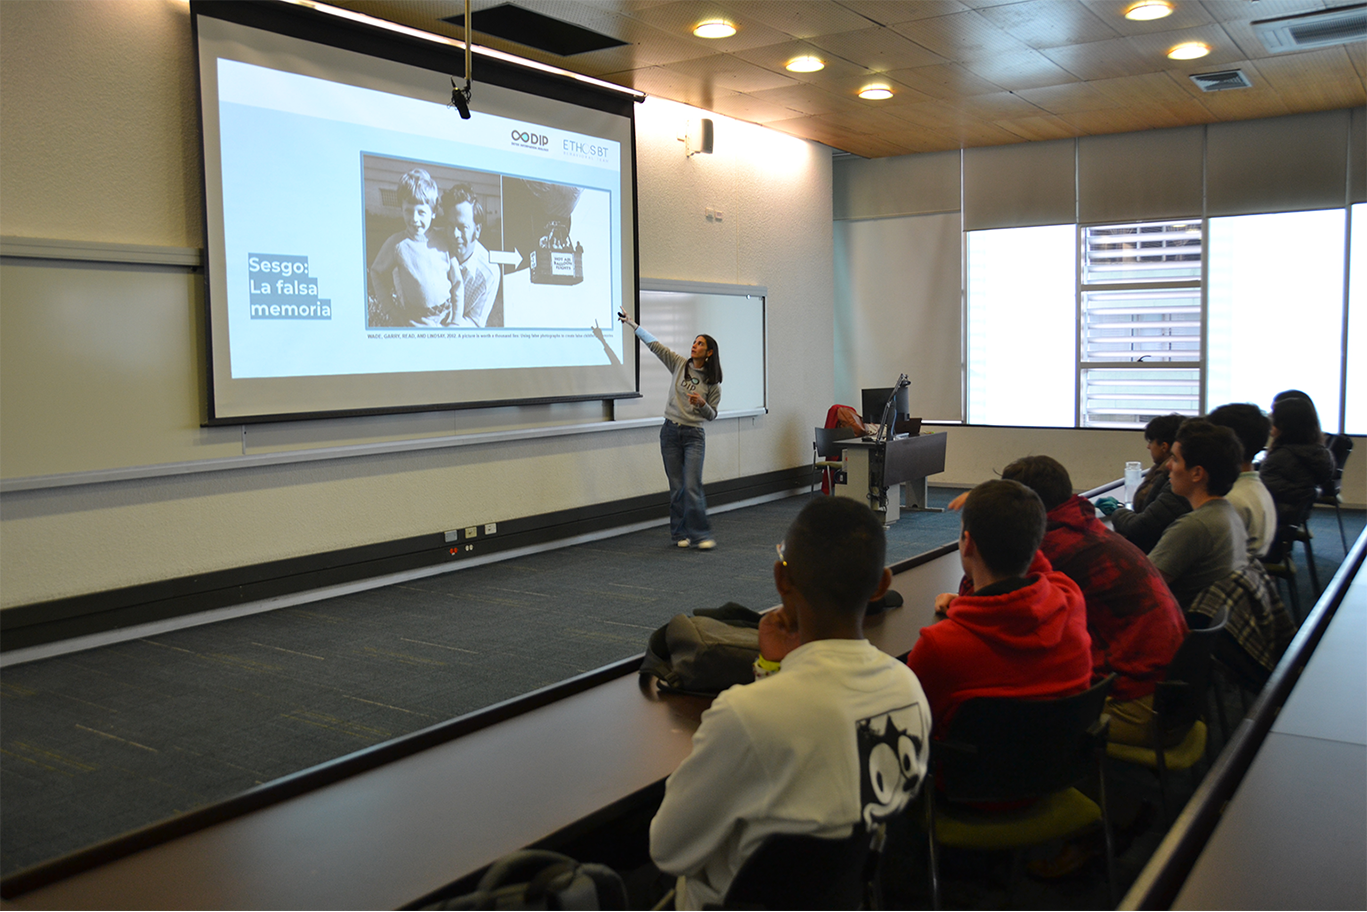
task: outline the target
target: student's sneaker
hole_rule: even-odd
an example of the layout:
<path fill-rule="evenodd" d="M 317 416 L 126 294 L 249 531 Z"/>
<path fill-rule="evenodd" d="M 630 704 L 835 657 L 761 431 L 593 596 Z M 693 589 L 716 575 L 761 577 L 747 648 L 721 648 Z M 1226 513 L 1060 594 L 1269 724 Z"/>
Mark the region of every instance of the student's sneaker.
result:
<path fill-rule="evenodd" d="M 690 547 L 691 541 L 687 538 L 683 538 L 676 541 L 675 544 L 678 548 L 686 548 Z"/>
<path fill-rule="evenodd" d="M 709 538 L 701 541 L 696 545 L 699 550 L 710 550 L 716 548 L 716 543 L 714 539 Z"/>

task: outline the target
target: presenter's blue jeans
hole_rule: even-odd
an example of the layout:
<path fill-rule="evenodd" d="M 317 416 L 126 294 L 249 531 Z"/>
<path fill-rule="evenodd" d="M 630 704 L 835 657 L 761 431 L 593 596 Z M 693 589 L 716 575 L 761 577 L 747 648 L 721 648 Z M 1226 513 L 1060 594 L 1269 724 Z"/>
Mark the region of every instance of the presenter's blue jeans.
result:
<path fill-rule="evenodd" d="M 683 426 L 666 419 L 660 433 L 661 450 L 670 490 L 670 536 L 676 542 L 685 539 L 695 543 L 711 537 L 710 525 L 706 513 L 706 503 L 702 475 L 705 452 L 705 436 L 703 428 Z"/>

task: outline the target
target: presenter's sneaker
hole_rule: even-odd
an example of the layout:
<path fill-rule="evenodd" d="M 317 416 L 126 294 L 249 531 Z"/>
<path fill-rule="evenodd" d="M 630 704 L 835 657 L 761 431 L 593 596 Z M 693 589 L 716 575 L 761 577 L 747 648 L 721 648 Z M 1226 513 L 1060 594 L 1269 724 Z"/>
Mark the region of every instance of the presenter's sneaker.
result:
<path fill-rule="evenodd" d="M 698 542 L 697 547 L 700 550 L 711 550 L 716 547 L 716 543 L 714 539 L 709 538 Z"/>
<path fill-rule="evenodd" d="M 690 547 L 691 543 L 690 539 L 686 538 L 678 539 L 674 544 L 679 548 L 686 548 Z"/>

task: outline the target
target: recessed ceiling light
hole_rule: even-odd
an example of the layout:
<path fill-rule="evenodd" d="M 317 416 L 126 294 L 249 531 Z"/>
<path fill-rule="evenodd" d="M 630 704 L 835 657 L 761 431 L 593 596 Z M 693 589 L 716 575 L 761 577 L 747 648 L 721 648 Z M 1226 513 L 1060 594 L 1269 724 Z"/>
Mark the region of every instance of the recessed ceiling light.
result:
<path fill-rule="evenodd" d="M 870 85 L 861 90 L 858 94 L 860 98 L 867 100 L 884 100 L 892 97 L 893 93 L 889 87 L 885 85 Z"/>
<path fill-rule="evenodd" d="M 1166 54 L 1170 59 L 1179 60 L 1189 60 L 1203 57 L 1211 53 L 1211 47 L 1203 42 L 1185 42 L 1174 47 Z"/>
<path fill-rule="evenodd" d="M 734 25 L 724 20 L 710 20 L 697 25 L 693 31 L 696 37 L 711 39 L 725 38 L 735 35 L 737 30 Z"/>
<path fill-rule="evenodd" d="M 811 55 L 805 55 L 794 58 L 786 64 L 786 70 L 805 73 L 818 71 L 824 68 L 824 62 L 818 57 Z"/>
<path fill-rule="evenodd" d="M 1124 14 L 1125 18 L 1137 21 L 1148 21 L 1163 18 L 1173 13 L 1173 5 L 1165 0 L 1141 0 L 1127 8 Z"/>

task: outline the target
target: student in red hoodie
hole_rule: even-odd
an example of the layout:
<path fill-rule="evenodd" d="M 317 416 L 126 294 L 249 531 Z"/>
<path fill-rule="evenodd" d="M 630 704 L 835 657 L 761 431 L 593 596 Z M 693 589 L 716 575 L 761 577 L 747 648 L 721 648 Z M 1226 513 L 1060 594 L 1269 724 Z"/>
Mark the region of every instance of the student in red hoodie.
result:
<path fill-rule="evenodd" d="M 1100 522 L 1090 501 L 1074 494 L 1067 468 L 1047 455 L 1019 458 L 1004 469 L 1001 477 L 1021 482 L 1039 495 L 1047 511 L 1047 529 L 1040 549 L 1053 567 L 1077 583 L 1086 601 L 1087 624 L 1091 639 L 1094 678 L 1117 673 L 1105 710 L 1111 717 L 1110 740 L 1145 746 L 1152 745 L 1152 694 L 1188 630 L 1184 615 L 1160 573 L 1139 548 Z"/>
<path fill-rule="evenodd" d="M 936 598 L 936 611 L 943 618 L 923 630 L 907 661 L 919 679 L 930 704 L 934 736 L 942 736 L 957 706 L 976 696 L 1054 697 L 1080 692 L 1090 685 L 1092 665 L 1084 599 L 1077 585 L 1063 573 L 1054 570 L 1038 551 L 1045 534 L 1046 512 L 1038 494 L 1016 481 L 992 480 L 975 487 L 963 504 L 960 555 L 966 576 L 965 594 L 943 594 Z"/>

